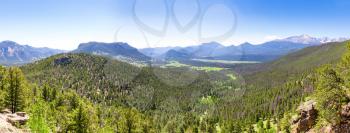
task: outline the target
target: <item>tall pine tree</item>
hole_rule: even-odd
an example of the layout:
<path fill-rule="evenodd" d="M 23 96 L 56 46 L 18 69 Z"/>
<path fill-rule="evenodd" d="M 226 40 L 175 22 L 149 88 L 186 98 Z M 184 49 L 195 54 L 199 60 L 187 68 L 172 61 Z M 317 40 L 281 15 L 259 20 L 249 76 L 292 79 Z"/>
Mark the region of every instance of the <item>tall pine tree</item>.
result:
<path fill-rule="evenodd" d="M 15 67 L 12 67 L 8 69 L 7 81 L 8 83 L 7 90 L 7 94 L 5 98 L 7 107 L 11 110 L 12 113 L 14 113 L 23 109 L 24 105 L 24 94 L 23 94 L 25 86 L 25 82 L 24 77 L 22 72 L 19 68 Z"/>
<path fill-rule="evenodd" d="M 5 103 L 5 98 L 4 100 L 6 92 L 5 89 L 7 82 L 5 77 L 7 76 L 7 73 L 5 68 L 1 66 L 0 67 L 0 109 L 2 109 L 3 108 Z"/>

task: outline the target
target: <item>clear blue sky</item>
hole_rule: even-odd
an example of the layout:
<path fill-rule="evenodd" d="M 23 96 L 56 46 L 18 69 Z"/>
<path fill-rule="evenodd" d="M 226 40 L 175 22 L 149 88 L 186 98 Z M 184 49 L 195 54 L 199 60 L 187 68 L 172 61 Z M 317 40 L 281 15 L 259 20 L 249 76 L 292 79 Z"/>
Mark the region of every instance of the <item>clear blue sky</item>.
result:
<path fill-rule="evenodd" d="M 321 37 L 325 36 L 332 37 L 349 37 L 350 25 L 350 0 L 200 0 L 199 6 L 196 0 L 75 0 L 0 0 L 0 40 L 10 40 L 39 47 L 44 46 L 69 50 L 77 47 L 79 43 L 93 41 L 111 42 L 120 41 L 129 42 L 132 46 L 139 47 L 172 46 L 177 45 L 183 46 L 196 44 L 207 41 L 217 41 L 227 45 L 234 44 L 238 44 L 246 41 L 254 43 L 264 42 L 271 39 L 303 34 L 308 34 L 312 36 Z M 193 24 L 186 28 L 178 28 L 175 22 L 181 25 L 190 23 L 193 17 Z M 142 24 L 147 25 L 153 29 L 159 31 L 156 35 L 149 29 L 145 28 Z M 160 32 L 165 22 L 168 22 L 164 32 Z M 233 33 L 226 36 L 221 36 L 225 33 L 231 31 Z M 215 36 L 214 38 L 204 39 L 202 38 Z M 234 30 L 230 30 L 232 26 L 235 26 Z"/>

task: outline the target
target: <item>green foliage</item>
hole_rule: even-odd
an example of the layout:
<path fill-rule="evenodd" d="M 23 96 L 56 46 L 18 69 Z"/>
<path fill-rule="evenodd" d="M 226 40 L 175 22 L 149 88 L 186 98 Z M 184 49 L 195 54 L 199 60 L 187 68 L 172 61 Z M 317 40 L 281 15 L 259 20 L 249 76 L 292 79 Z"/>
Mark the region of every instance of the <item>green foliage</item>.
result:
<path fill-rule="evenodd" d="M 6 90 L 7 80 L 6 82 L 7 73 L 6 69 L 4 67 L 0 66 L 0 109 L 2 109 L 6 107 L 4 106 L 6 102 L 5 99 L 6 94 Z"/>
<path fill-rule="evenodd" d="M 346 104 L 349 100 L 349 97 L 347 95 L 348 89 L 348 75 L 349 67 L 347 66 L 350 60 L 349 56 L 350 52 L 350 44 L 348 44 L 348 51 L 344 55 L 340 63 L 335 67 L 330 65 L 326 65 L 322 67 L 318 70 L 316 81 L 316 90 L 313 96 L 317 103 L 317 110 L 319 111 L 319 115 L 317 125 L 319 127 L 325 126 L 329 124 L 339 124 L 341 121 L 341 113 L 342 105 Z"/>
<path fill-rule="evenodd" d="M 343 99 L 345 98 L 345 94 L 341 87 L 343 83 L 342 79 L 339 76 L 335 70 L 330 68 L 330 66 L 325 66 L 319 70 L 319 76 L 317 80 L 317 88 L 314 94 L 314 97 L 317 102 L 317 108 L 319 111 L 319 119 L 327 122 L 330 123 L 338 124 L 340 121 L 340 113 Z"/>
<path fill-rule="evenodd" d="M 19 68 L 15 67 L 12 67 L 8 69 L 8 72 L 7 79 L 6 79 L 8 87 L 7 88 L 7 93 L 5 98 L 6 102 L 6 106 L 9 107 L 12 113 L 18 112 L 23 110 L 25 105 L 25 101 L 26 86 L 27 88 L 26 82 L 24 78 L 24 76 L 22 72 Z"/>
<path fill-rule="evenodd" d="M 48 115 L 47 111 L 49 110 L 48 106 L 46 103 L 39 100 L 39 101 L 31 106 L 29 110 L 30 110 L 30 118 L 28 124 L 32 132 L 37 133 L 48 133 L 52 132 L 50 125 L 47 124 L 49 123 L 46 118 L 49 117 L 46 115 Z M 53 126 L 52 124 L 51 126 Z"/>
<path fill-rule="evenodd" d="M 85 110 L 82 104 L 80 104 L 78 108 L 74 110 L 73 123 L 71 126 L 70 132 L 71 131 L 78 133 L 88 133 L 90 124 L 90 122 L 86 109 Z"/>
<path fill-rule="evenodd" d="M 285 132 L 286 133 L 290 133 L 291 131 L 291 125 L 292 117 L 291 113 L 287 112 L 286 112 L 283 117 L 280 121 L 280 127 L 281 131 Z"/>
<path fill-rule="evenodd" d="M 47 101 L 45 102 L 50 102 L 54 100 L 54 98 L 55 100 L 57 95 L 57 91 L 56 89 L 52 89 L 47 83 L 45 83 L 42 88 L 42 96 L 43 100 Z"/>

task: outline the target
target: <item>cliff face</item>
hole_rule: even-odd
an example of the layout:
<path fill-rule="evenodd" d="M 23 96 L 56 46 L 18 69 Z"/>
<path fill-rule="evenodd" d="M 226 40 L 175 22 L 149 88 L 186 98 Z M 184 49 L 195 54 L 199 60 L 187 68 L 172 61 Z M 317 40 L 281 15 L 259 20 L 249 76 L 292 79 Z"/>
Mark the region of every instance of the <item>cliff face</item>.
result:
<path fill-rule="evenodd" d="M 317 112 L 318 112 L 315 108 L 316 102 L 312 101 L 308 101 L 299 107 L 299 117 L 292 121 L 292 133 L 342 133 L 350 133 L 350 102 L 346 105 L 342 106 L 341 117 L 341 122 L 338 124 L 331 124 L 321 128 L 322 129 L 315 129 L 315 125 L 317 121 Z"/>

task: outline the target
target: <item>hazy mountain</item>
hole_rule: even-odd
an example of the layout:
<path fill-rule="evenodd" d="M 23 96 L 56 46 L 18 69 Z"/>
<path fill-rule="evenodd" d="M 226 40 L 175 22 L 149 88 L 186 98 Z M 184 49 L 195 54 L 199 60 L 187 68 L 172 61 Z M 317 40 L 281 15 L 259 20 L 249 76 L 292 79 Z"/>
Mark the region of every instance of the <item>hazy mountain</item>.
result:
<path fill-rule="evenodd" d="M 207 43 L 196 46 L 192 46 L 174 50 L 182 53 L 188 55 L 188 59 L 201 58 L 212 59 L 225 60 L 229 60 L 262 61 L 270 61 L 287 54 L 301 49 L 310 46 L 317 45 L 319 44 L 312 44 L 296 43 L 288 41 L 276 40 L 277 41 L 272 41 L 257 45 L 255 45 L 248 43 L 244 43 L 237 46 L 233 45 L 229 46 L 224 46 L 218 43 Z M 175 54 L 171 54 L 165 53 L 162 59 L 176 59 Z M 174 51 L 170 51 L 168 52 L 174 53 Z M 173 57 L 166 57 L 170 55 Z M 183 59 L 184 55 L 180 58 Z"/>
<path fill-rule="evenodd" d="M 0 64 L 5 65 L 16 65 L 28 63 L 44 58 L 60 53 L 62 53 L 65 51 L 61 50 L 46 48 L 37 48 L 26 45 L 21 45 L 15 42 L 11 41 L 2 41 L 4 42 L 0 42 Z"/>
<path fill-rule="evenodd" d="M 164 59 L 169 60 L 186 60 L 191 58 L 191 55 L 190 55 L 186 52 L 185 51 L 173 50 L 174 49 L 170 50 L 163 55 L 164 57 Z"/>
<path fill-rule="evenodd" d="M 151 57 L 155 58 L 159 58 L 160 56 L 164 54 L 170 50 L 175 49 L 181 49 L 181 47 L 158 47 L 154 48 L 147 48 L 139 49 L 140 52 L 145 55 Z"/>
<path fill-rule="evenodd" d="M 179 51 L 182 53 L 186 53 L 191 56 L 208 57 L 208 55 L 212 55 L 210 54 L 215 51 L 215 49 L 221 48 L 224 47 L 224 46 L 216 42 L 212 42 L 208 43 L 204 43 L 199 45 L 184 47 L 164 47 L 148 48 L 140 49 L 140 52 L 150 57 L 158 59 L 162 58 L 166 58 L 166 55 L 172 55 L 166 53 L 169 52 L 173 53 L 175 51 L 171 51 L 169 50 L 174 50 Z"/>
<path fill-rule="evenodd" d="M 196 46 L 192 46 L 183 48 L 182 51 L 186 51 L 189 54 L 194 57 L 204 58 L 207 57 L 211 57 L 213 53 L 217 50 L 222 49 L 220 48 L 224 48 L 224 46 L 216 42 L 212 42 L 208 43 L 204 43 L 200 45 Z"/>
<path fill-rule="evenodd" d="M 229 60 L 238 60 L 259 61 L 268 61 L 276 59 L 282 56 L 295 51 L 302 49 L 306 47 L 313 46 L 312 44 L 308 44 L 298 43 L 283 41 L 269 41 L 271 42 L 262 43 L 264 44 L 254 45 L 249 43 L 245 43 L 238 46 L 229 46 L 225 48 L 223 48 L 217 51 L 213 54 L 212 58 L 216 59 Z"/>
<path fill-rule="evenodd" d="M 184 57 L 188 57 L 188 59 L 201 58 L 211 59 L 230 60 L 260 61 L 270 61 L 278 58 L 289 53 L 308 47 L 330 42 L 341 42 L 347 40 L 347 38 L 341 38 L 333 39 L 325 37 L 326 38 L 320 38 L 312 37 L 308 35 L 302 35 L 298 36 L 294 36 L 283 39 L 279 39 L 259 44 L 254 45 L 247 42 L 237 46 L 235 45 L 228 46 L 224 46 L 216 42 L 204 43 L 200 45 L 185 47 L 181 48 L 177 47 L 151 48 L 146 49 L 142 49 L 143 53 L 149 56 L 154 58 L 169 59 L 180 59 L 184 60 Z M 175 51 L 179 52 L 174 55 Z M 176 55 L 182 56 L 177 58 Z M 171 50 L 176 50 L 174 51 L 169 51 Z"/>
<path fill-rule="evenodd" d="M 141 53 L 135 48 L 131 46 L 126 43 L 116 42 L 117 43 L 112 43 L 92 42 L 87 42 L 89 43 L 84 43 L 80 44 L 78 48 L 72 52 L 77 53 L 89 53 L 97 55 L 101 55 L 115 58 L 128 59 L 143 61 L 151 60 L 149 59 L 151 58 Z"/>

